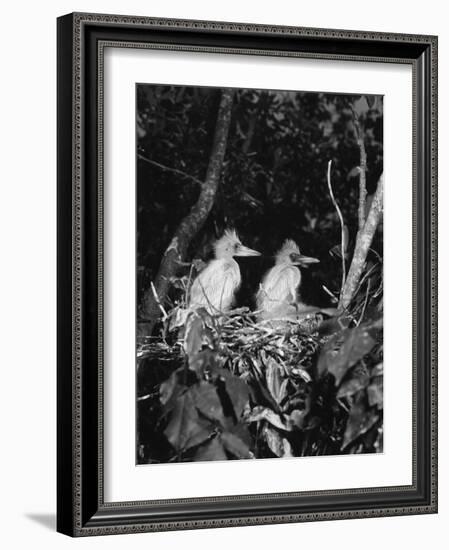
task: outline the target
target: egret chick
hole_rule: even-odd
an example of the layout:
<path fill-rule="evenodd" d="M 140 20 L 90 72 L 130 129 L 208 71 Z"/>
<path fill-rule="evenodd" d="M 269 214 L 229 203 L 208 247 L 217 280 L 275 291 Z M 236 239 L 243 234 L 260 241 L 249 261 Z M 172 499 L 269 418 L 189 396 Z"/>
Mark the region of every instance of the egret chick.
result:
<path fill-rule="evenodd" d="M 245 246 L 241 242 L 235 230 L 226 230 L 223 235 L 214 245 L 215 256 L 195 279 L 191 287 L 189 299 L 189 308 L 195 309 L 203 307 L 213 316 L 230 310 L 235 299 L 235 295 L 241 284 L 241 275 L 239 266 L 233 257 L 240 256 L 260 256 L 260 253 Z"/>
<path fill-rule="evenodd" d="M 311 308 L 298 301 L 298 293 L 301 283 L 301 272 L 298 266 L 307 267 L 311 264 L 316 263 L 320 263 L 318 259 L 302 255 L 297 244 L 292 239 L 287 239 L 276 255 L 275 266 L 266 273 L 263 279 L 256 297 L 257 307 L 259 319 L 263 320 L 272 319 L 296 319 Z"/>

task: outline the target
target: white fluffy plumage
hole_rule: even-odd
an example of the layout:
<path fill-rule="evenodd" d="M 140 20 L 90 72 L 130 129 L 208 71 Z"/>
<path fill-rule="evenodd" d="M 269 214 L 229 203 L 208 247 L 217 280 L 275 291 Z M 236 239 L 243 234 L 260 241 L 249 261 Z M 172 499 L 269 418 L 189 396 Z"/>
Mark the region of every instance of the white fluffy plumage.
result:
<path fill-rule="evenodd" d="M 203 307 L 213 316 L 230 310 L 234 302 L 235 295 L 241 284 L 241 275 L 238 263 L 234 260 L 234 256 L 256 256 L 260 253 L 243 246 L 235 230 L 226 230 L 223 235 L 214 245 L 215 253 L 215 259 L 211 260 L 195 279 L 191 287 L 189 299 L 189 308 L 195 309 Z"/>
<path fill-rule="evenodd" d="M 298 290 L 301 284 L 301 271 L 296 265 L 302 258 L 305 263 L 313 263 L 319 261 L 312 258 L 303 257 L 300 252 L 298 245 L 291 239 L 287 239 L 283 244 L 281 248 L 276 255 L 275 265 L 264 276 L 258 292 L 256 296 L 257 307 L 259 318 L 263 320 L 267 319 L 282 318 L 296 318 L 298 311 L 304 304 L 298 303 Z"/>
<path fill-rule="evenodd" d="M 214 259 L 203 269 L 193 282 L 190 293 L 189 307 L 196 309 L 203 306 L 210 314 L 215 315 L 228 310 L 232 307 L 235 294 L 240 286 L 241 282 L 240 270 L 236 261 L 232 258 L 228 259 Z"/>

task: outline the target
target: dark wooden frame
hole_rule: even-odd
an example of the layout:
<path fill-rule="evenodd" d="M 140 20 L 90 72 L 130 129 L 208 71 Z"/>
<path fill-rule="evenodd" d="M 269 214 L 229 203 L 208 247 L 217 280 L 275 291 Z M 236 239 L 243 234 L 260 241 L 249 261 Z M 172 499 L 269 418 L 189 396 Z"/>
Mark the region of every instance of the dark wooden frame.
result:
<path fill-rule="evenodd" d="M 437 328 L 436 270 L 437 254 L 437 37 L 429 36 L 285 27 L 88 14 L 69 14 L 58 19 L 58 430 L 58 472 L 57 531 L 75 536 L 335 519 L 437 512 Z M 414 143 L 413 148 L 414 315 L 413 370 L 413 482 L 411 486 L 291 493 L 136 502 L 104 503 L 102 471 L 103 368 L 102 357 L 102 134 L 103 49 L 105 45 L 222 52 L 226 54 L 285 55 L 330 59 L 407 63 L 413 66 Z"/>

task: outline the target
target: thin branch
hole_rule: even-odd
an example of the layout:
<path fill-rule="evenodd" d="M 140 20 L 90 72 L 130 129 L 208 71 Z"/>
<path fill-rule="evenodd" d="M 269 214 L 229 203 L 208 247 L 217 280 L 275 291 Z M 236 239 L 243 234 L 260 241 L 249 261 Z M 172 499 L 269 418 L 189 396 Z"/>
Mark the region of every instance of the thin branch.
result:
<path fill-rule="evenodd" d="M 377 267 L 377 264 L 375 264 L 367 271 L 366 271 L 358 284 L 356 289 L 355 294 L 357 294 L 361 288 L 361 287 L 363 284 Z"/>
<path fill-rule="evenodd" d="M 338 298 L 324 285 L 322 285 L 323 290 L 330 296 L 333 302 L 334 303 L 338 303 Z"/>
<path fill-rule="evenodd" d="M 363 132 L 360 126 L 357 114 L 353 110 L 353 116 L 354 130 L 357 142 L 360 152 L 359 179 L 359 195 L 358 218 L 358 226 L 360 232 L 363 228 L 365 223 L 366 198 L 367 194 L 366 183 L 367 158 Z"/>
<path fill-rule="evenodd" d="M 367 288 L 364 302 L 362 310 L 357 323 L 355 324 L 358 326 L 360 326 L 360 324 L 363 318 L 366 308 L 370 291 L 370 279 L 368 279 L 367 286 Z"/>
<path fill-rule="evenodd" d="M 203 185 L 204 182 L 197 178 L 182 171 L 178 169 L 172 168 L 150 159 L 139 153 L 137 157 L 141 160 L 157 167 L 164 171 L 171 172 L 176 174 L 184 178 L 189 179 L 195 182 L 200 185 Z"/>
<path fill-rule="evenodd" d="M 327 182 L 331 199 L 337 212 L 340 221 L 341 231 L 341 248 L 342 270 L 342 276 L 341 291 L 342 293 L 345 284 L 346 276 L 345 253 L 344 255 L 345 247 L 345 237 L 344 222 L 342 214 L 334 196 L 331 181 L 331 174 L 332 160 L 329 160 L 328 164 L 327 175 Z"/>
<path fill-rule="evenodd" d="M 209 159 L 205 178 L 203 182 L 195 179 L 200 185 L 200 191 L 195 203 L 191 207 L 189 212 L 180 222 L 175 231 L 171 241 L 163 256 L 153 285 L 157 290 L 159 301 L 164 305 L 166 301 L 171 279 L 179 268 L 178 261 L 184 261 L 191 241 L 203 226 L 213 206 L 218 188 L 223 167 L 228 135 L 230 127 L 234 93 L 234 89 L 222 89 Z M 142 307 L 145 317 L 155 320 L 147 325 L 139 327 L 139 334 L 144 335 L 152 334 L 160 308 L 154 297 L 154 293 L 148 288 L 144 294 Z M 187 176 L 180 171 L 176 171 L 182 175 Z"/>
<path fill-rule="evenodd" d="M 154 393 L 146 394 L 142 396 L 137 397 L 137 401 L 143 401 L 152 398 L 157 395 L 159 395 L 159 392 L 152 392 Z"/>
<path fill-rule="evenodd" d="M 154 297 L 155 300 L 161 312 L 163 317 L 163 321 L 165 321 L 168 317 L 168 315 L 166 311 L 160 301 L 155 287 L 152 281 L 150 284 Z"/>

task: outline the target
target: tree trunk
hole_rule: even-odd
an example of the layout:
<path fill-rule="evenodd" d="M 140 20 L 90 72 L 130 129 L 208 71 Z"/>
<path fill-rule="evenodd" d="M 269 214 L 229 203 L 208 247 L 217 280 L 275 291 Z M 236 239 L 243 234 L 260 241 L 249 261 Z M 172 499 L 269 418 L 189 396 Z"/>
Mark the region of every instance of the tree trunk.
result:
<path fill-rule="evenodd" d="M 374 195 L 368 215 L 362 228 L 358 231 L 356 241 L 354 252 L 350 268 L 340 296 L 339 305 L 340 310 L 346 309 L 350 304 L 360 280 L 363 270 L 368 252 L 370 247 L 377 227 L 381 219 L 383 208 L 383 173 L 378 182 L 376 191 Z"/>
<path fill-rule="evenodd" d="M 206 177 L 201 187 L 198 199 L 188 214 L 181 222 L 177 228 L 169 245 L 162 258 L 154 284 L 157 295 L 156 297 L 151 287 L 145 291 L 143 312 L 145 317 L 149 322 L 139 326 L 139 335 L 151 335 L 155 325 L 161 313 L 160 304 L 164 304 L 170 284 L 170 278 L 176 274 L 179 263 L 184 261 L 190 243 L 205 222 L 213 206 L 220 178 L 227 142 L 230 124 L 234 91 L 226 88 L 222 93 L 218 113 L 212 147 Z"/>

